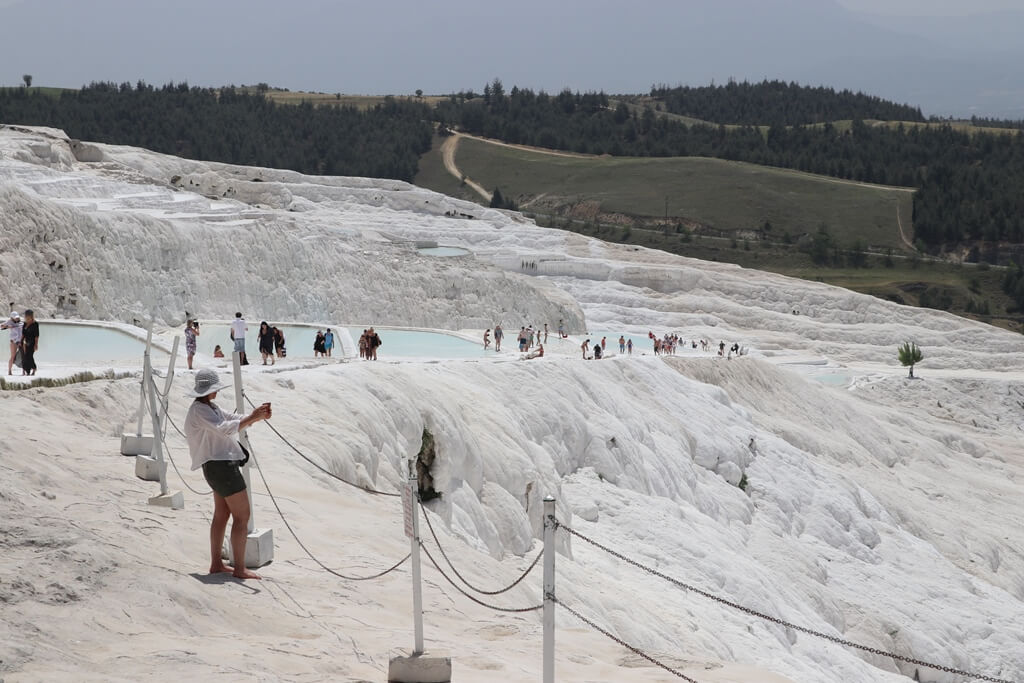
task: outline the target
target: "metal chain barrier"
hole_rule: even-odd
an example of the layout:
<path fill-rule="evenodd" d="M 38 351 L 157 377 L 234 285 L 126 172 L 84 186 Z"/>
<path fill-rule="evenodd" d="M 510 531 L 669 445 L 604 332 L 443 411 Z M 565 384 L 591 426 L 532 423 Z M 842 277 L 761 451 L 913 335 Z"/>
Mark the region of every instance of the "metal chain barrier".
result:
<path fill-rule="evenodd" d="M 478 588 L 464 578 L 451 562 L 440 542 L 430 520 L 427 509 L 420 500 L 420 505 L 423 510 L 425 520 L 436 545 L 442 556 L 455 575 L 468 587 L 473 591 L 480 594 L 492 596 L 501 594 L 509 591 L 525 579 L 536 566 L 543 555 L 543 549 L 539 552 L 529 566 L 516 580 L 506 587 L 495 591 L 489 591 Z"/>
<path fill-rule="evenodd" d="M 435 568 L 447 582 L 465 597 L 479 605 L 496 611 L 510 613 L 521 613 L 535 611 L 543 609 L 543 604 L 522 608 L 511 608 L 496 606 L 480 600 L 474 596 L 468 593 L 445 573 L 434 559 L 425 545 L 421 540 L 419 545 Z"/>
<path fill-rule="evenodd" d="M 713 594 L 678 580 L 628 557 L 604 545 L 557 521 L 554 517 L 550 515 L 549 520 L 558 528 L 564 529 L 568 533 L 635 567 L 665 580 L 685 590 L 693 592 L 701 596 L 745 613 L 809 635 L 827 640 L 837 644 L 861 650 L 869 653 L 952 674 L 994 683 L 1014 683 L 1008 680 L 966 671 L 905 656 L 860 644 L 795 624 L 757 611 Z"/>
<path fill-rule="evenodd" d="M 269 420 L 265 421 L 266 426 L 297 454 L 305 460 L 323 473 L 348 485 L 366 492 L 377 495 L 396 497 L 400 497 L 401 493 L 395 493 L 382 491 L 367 487 L 351 482 L 327 469 L 306 455 L 295 446 L 271 424 Z M 256 408 L 255 404 L 249 399 L 248 395 L 243 392 L 244 398 L 252 408 Z"/>
<path fill-rule="evenodd" d="M 602 628 L 561 601 L 553 596 L 550 596 L 556 603 L 568 612 L 597 631 L 620 645 L 628 650 L 672 674 L 690 683 L 698 683 L 698 681 L 687 676 L 681 672 L 658 660 L 644 652 L 638 648 L 627 643 L 608 631 Z"/>

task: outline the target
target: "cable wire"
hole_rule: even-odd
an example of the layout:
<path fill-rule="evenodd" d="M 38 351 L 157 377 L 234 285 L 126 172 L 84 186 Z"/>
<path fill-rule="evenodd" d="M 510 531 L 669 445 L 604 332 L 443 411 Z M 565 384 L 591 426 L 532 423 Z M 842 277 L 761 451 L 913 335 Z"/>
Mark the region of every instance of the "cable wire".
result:
<path fill-rule="evenodd" d="M 676 676 L 690 683 L 699 683 L 696 680 L 687 676 L 681 672 L 658 660 L 636 647 L 629 644 L 608 631 L 599 626 L 595 623 L 553 596 L 550 597 L 565 610 L 597 631 L 637 655 Z"/>
<path fill-rule="evenodd" d="M 372 575 L 363 577 L 349 576 L 328 567 L 315 556 L 300 539 L 286 518 L 270 488 L 255 455 L 254 449 L 250 446 L 250 453 L 253 463 L 261 478 L 269 496 L 282 521 L 294 539 L 310 559 L 330 574 L 349 581 L 364 581 L 379 578 L 397 569 L 411 557 L 411 552 L 392 566 L 382 571 Z"/>
<path fill-rule="evenodd" d="M 372 494 L 393 497 L 400 497 L 401 493 L 386 492 L 359 485 L 346 479 L 327 469 L 309 457 L 295 446 L 271 424 L 269 420 L 264 421 L 269 429 L 296 453 L 309 463 L 325 474 L 348 485 Z M 250 406 L 255 409 L 256 406 L 243 391 L 243 396 Z"/>
<path fill-rule="evenodd" d="M 169 460 L 182 483 L 193 493 L 200 496 L 206 496 L 212 494 L 212 490 L 204 492 L 201 492 L 192 487 L 184 477 L 174 460 L 167 442 L 165 432 L 160 429 L 161 437 L 161 442 Z M 163 406 L 162 416 L 170 422 L 176 431 L 184 438 L 186 437 L 169 416 L 169 407 L 165 402 Z M 148 394 L 145 398 L 146 405 L 149 405 Z"/>
<path fill-rule="evenodd" d="M 521 613 L 539 610 L 543 608 L 543 604 L 539 604 L 534 606 L 523 608 L 511 608 L 496 606 L 483 601 L 468 593 L 456 583 L 443 571 L 430 553 L 426 546 L 420 540 L 419 545 L 422 549 L 432 564 L 446 581 L 465 597 L 477 604 L 495 611 L 511 613 Z"/>
<path fill-rule="evenodd" d="M 994 683 L 1014 683 L 1008 680 L 966 671 L 905 656 L 868 646 L 810 629 L 757 611 L 680 581 L 628 557 L 604 545 L 557 521 L 554 516 L 550 514 L 549 519 L 555 526 L 580 539 L 627 563 L 667 581 L 683 589 L 751 615 L 809 635 L 827 640 L 837 644 L 857 649 L 877 655 L 952 674 Z"/>
<path fill-rule="evenodd" d="M 473 591 L 480 594 L 492 596 L 504 593 L 512 589 L 526 578 L 538 563 L 543 555 L 543 549 L 539 552 L 526 570 L 512 583 L 506 587 L 495 591 L 489 591 L 478 588 L 464 578 L 451 562 L 440 542 L 436 533 L 430 521 L 428 511 L 424 504 L 420 500 L 419 505 L 423 510 L 427 525 L 438 549 L 447 564 L 458 578 L 468 587 Z"/>

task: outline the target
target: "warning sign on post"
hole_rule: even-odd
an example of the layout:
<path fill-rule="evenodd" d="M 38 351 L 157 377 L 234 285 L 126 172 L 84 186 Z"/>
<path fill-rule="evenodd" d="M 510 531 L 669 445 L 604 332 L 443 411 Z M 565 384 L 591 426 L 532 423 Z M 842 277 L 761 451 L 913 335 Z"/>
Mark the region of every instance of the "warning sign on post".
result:
<path fill-rule="evenodd" d="M 405 535 L 410 539 L 414 538 L 413 513 L 414 513 L 412 484 L 407 484 L 402 490 L 403 515 L 404 521 L 404 527 Z"/>

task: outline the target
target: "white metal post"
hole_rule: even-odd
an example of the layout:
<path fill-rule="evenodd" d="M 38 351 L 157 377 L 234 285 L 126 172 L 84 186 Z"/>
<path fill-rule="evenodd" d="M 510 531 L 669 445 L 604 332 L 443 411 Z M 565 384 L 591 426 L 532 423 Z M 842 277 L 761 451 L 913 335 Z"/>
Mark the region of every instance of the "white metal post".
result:
<path fill-rule="evenodd" d="M 147 348 L 143 378 L 144 386 L 147 388 L 150 402 L 152 423 L 153 423 L 153 453 L 158 468 L 161 496 L 166 496 L 169 492 L 162 449 L 162 434 L 161 425 L 162 421 L 161 410 L 162 402 L 158 402 L 151 369 L 148 346 Z"/>
<path fill-rule="evenodd" d="M 174 371 L 179 343 L 181 337 L 175 336 L 173 343 L 168 369 L 163 392 L 163 413 L 160 428 L 161 433 L 165 432 L 167 417 L 167 413 L 169 409 L 169 392 L 174 379 Z"/>
<path fill-rule="evenodd" d="M 420 561 L 420 549 L 418 483 L 415 460 L 409 459 L 408 495 L 411 502 L 411 519 L 412 523 L 411 546 L 414 622 L 414 632 L 415 644 L 413 655 L 421 655 L 424 651 L 424 645 L 422 611 L 421 570 Z"/>
<path fill-rule="evenodd" d="M 152 321 L 149 322 L 146 343 L 144 353 L 144 361 L 143 374 L 140 395 L 140 402 L 136 433 L 136 437 L 142 437 L 143 433 L 143 425 L 145 412 L 145 407 L 147 392 L 147 385 L 150 375 L 150 369 L 151 365 L 150 352 L 152 341 Z"/>
<path fill-rule="evenodd" d="M 548 496 L 543 499 L 543 537 L 544 543 L 543 594 L 543 683 L 554 683 L 555 599 L 555 527 L 554 523 L 555 507 L 555 497 Z"/>
<path fill-rule="evenodd" d="M 246 414 L 244 403 L 241 368 L 241 353 L 236 351 L 233 355 L 233 378 L 235 397 L 235 413 Z M 241 469 L 246 488 L 250 511 L 247 530 L 250 534 L 255 530 L 254 513 L 250 477 L 250 464 L 246 463 Z M 251 453 L 251 449 L 246 430 L 239 430 L 238 441 Z M 235 559 L 236 564 L 241 560 Z M 241 561 L 244 563 L 244 557 Z"/>

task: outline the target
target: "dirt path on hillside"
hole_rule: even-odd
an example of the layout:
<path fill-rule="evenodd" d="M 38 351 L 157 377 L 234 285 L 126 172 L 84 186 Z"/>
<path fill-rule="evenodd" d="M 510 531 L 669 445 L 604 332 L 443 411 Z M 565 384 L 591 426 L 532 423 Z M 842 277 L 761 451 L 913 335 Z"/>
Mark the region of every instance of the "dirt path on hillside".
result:
<path fill-rule="evenodd" d="M 904 231 L 900 215 L 900 209 L 899 204 L 897 201 L 896 210 L 896 214 L 900 237 L 903 243 L 911 250 L 916 251 L 916 248 L 907 237 Z"/>
<path fill-rule="evenodd" d="M 455 162 L 455 156 L 458 144 L 461 134 L 456 133 L 451 135 L 442 143 L 441 148 L 442 157 L 444 166 L 447 171 L 461 182 L 463 182 L 476 192 L 485 200 L 489 203 L 493 196 L 484 188 L 467 176 L 464 176 L 458 168 Z"/>

